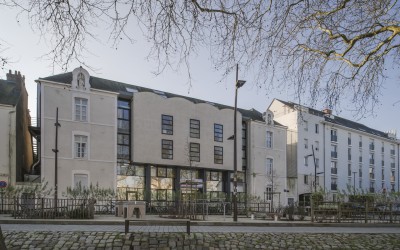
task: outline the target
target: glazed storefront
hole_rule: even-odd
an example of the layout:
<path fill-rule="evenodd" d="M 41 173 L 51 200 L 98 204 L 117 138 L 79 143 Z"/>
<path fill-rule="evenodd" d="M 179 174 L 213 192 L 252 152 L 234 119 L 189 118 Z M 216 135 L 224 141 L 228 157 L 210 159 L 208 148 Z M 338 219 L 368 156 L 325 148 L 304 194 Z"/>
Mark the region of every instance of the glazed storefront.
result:
<path fill-rule="evenodd" d="M 224 201 L 229 201 L 233 190 L 233 183 L 231 182 L 233 175 L 232 171 L 227 171 L 204 169 L 200 169 L 185 167 L 160 166 L 140 164 L 120 164 L 117 169 L 117 199 L 122 200 L 140 200 L 154 203 L 155 202 L 163 203 L 182 200 L 184 201 L 198 199 L 213 201 L 223 200 Z M 245 176 L 244 172 L 238 172 L 238 202 L 244 202 L 245 184 Z"/>

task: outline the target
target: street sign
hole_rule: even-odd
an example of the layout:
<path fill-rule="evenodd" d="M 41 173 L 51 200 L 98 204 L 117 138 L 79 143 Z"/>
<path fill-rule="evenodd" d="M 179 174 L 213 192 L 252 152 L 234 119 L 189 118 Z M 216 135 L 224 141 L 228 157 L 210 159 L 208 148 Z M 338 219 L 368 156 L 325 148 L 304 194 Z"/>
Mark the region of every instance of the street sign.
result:
<path fill-rule="evenodd" d="M 5 181 L 0 181 L 0 188 L 4 188 L 7 187 L 7 182 Z"/>

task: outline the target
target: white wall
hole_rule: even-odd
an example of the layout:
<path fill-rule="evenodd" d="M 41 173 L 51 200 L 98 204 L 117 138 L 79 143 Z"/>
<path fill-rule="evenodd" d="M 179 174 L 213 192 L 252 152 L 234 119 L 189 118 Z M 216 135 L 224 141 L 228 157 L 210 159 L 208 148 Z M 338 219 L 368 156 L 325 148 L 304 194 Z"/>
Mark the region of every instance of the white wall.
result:
<path fill-rule="evenodd" d="M 16 113 L 15 107 L 7 105 L 0 105 L 0 166 L 0 181 L 6 181 L 10 185 L 15 185 L 16 151 L 16 139 L 15 135 L 16 123 Z"/>

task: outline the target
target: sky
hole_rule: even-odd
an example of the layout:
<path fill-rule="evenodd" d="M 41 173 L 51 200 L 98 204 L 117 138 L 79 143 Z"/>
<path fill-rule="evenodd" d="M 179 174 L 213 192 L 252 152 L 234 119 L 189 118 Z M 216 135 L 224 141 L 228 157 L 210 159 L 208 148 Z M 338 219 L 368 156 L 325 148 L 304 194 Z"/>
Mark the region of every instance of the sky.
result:
<path fill-rule="evenodd" d="M 235 77 L 234 73 L 221 81 L 222 72 L 215 71 L 211 63 L 207 49 L 200 50 L 197 56 L 193 57 L 190 62 L 192 80 L 189 86 L 187 73 L 184 67 L 177 71 L 168 69 L 158 76 L 153 73 L 156 69 L 157 63 L 147 57 L 150 46 L 137 30 L 136 40 L 133 44 L 123 40 L 116 49 L 103 31 L 97 34 L 100 41 L 87 41 L 86 45 L 90 52 L 85 54 L 84 62 L 95 70 L 88 69 L 90 74 L 94 76 L 135 85 L 141 86 L 227 105 L 234 106 L 234 96 L 235 92 L 234 85 Z M 29 107 L 32 117 L 36 117 L 36 79 L 62 73 L 61 68 L 53 68 L 50 62 L 43 57 L 50 49 L 49 44 L 38 35 L 31 27 L 28 20 L 20 18 L 18 23 L 16 17 L 17 12 L 0 6 L 0 43 L 5 45 L 0 52 L 10 59 L 10 63 L 0 73 L 0 78 L 4 79 L 9 69 L 20 71 L 25 77 L 26 86 L 29 96 Z M 383 86 L 381 100 L 374 113 L 364 118 L 357 117 L 356 121 L 378 130 L 385 131 L 396 129 L 400 134 L 400 117 L 399 113 L 400 103 L 400 76 L 390 72 Z M 239 89 L 238 107 L 246 109 L 253 108 L 261 112 L 265 111 L 274 98 L 296 102 L 291 92 L 270 92 L 263 88 L 258 88 L 251 81 L 247 81 L 245 85 Z M 347 119 L 354 120 L 354 114 L 346 110 L 346 103 L 344 103 L 340 113 L 332 113 Z M 239 69 L 239 79 L 253 79 L 252 72 L 244 72 Z M 77 62 L 70 65 L 68 72 L 81 65 Z M 313 108 L 322 110 L 326 107 L 322 105 Z"/>

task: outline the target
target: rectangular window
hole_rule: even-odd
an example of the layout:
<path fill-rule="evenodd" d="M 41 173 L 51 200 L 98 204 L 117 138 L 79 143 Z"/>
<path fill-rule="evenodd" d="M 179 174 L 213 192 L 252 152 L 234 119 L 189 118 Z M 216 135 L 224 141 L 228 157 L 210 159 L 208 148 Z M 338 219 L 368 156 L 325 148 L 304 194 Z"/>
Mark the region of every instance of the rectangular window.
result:
<path fill-rule="evenodd" d="M 75 158 L 87 158 L 87 144 L 88 140 L 87 136 L 80 135 L 76 135 L 74 136 L 75 152 Z"/>
<path fill-rule="evenodd" d="M 193 138 L 200 138 L 200 122 L 199 120 L 191 119 L 190 120 L 190 137 Z"/>
<path fill-rule="evenodd" d="M 331 181 L 331 190 L 335 191 L 336 189 L 337 191 L 337 179 L 336 178 L 332 178 Z"/>
<path fill-rule="evenodd" d="M 307 131 L 308 131 L 308 121 L 304 121 L 304 130 Z"/>
<path fill-rule="evenodd" d="M 273 146 L 273 132 L 269 131 L 267 131 L 266 134 L 266 147 L 268 148 L 272 148 Z"/>
<path fill-rule="evenodd" d="M 348 160 L 351 161 L 352 157 L 350 156 L 352 156 L 351 152 L 351 148 L 348 148 Z"/>
<path fill-rule="evenodd" d="M 333 129 L 331 131 L 331 141 L 333 142 L 337 142 L 337 130 Z"/>
<path fill-rule="evenodd" d="M 315 141 L 315 150 L 318 151 L 319 151 L 319 141 Z"/>
<path fill-rule="evenodd" d="M 267 158 L 266 167 L 266 172 L 267 176 L 272 176 L 273 174 L 273 159 L 269 158 Z"/>
<path fill-rule="evenodd" d="M 120 161 L 130 161 L 130 149 L 131 143 L 130 134 L 131 136 L 130 129 L 130 100 L 126 100 L 118 99 L 117 120 L 117 159 Z"/>
<path fill-rule="evenodd" d="M 370 139 L 369 149 L 372 151 L 376 150 L 374 148 L 374 140 L 372 139 Z"/>
<path fill-rule="evenodd" d="M 352 173 L 351 169 L 351 165 L 349 162 L 348 167 L 348 175 L 350 178 Z"/>
<path fill-rule="evenodd" d="M 359 146 L 361 149 L 362 145 L 362 136 L 359 136 Z"/>
<path fill-rule="evenodd" d="M 337 175 L 337 162 L 335 161 L 331 161 L 331 174 Z"/>
<path fill-rule="evenodd" d="M 308 178 L 309 176 L 308 175 L 304 175 L 304 184 L 308 184 Z"/>
<path fill-rule="evenodd" d="M 319 158 L 315 158 L 315 167 L 318 168 L 319 168 Z"/>
<path fill-rule="evenodd" d="M 196 162 L 200 162 L 200 144 L 198 143 L 190 143 L 190 160 Z"/>
<path fill-rule="evenodd" d="M 348 145 L 351 145 L 351 133 L 348 133 Z"/>
<path fill-rule="evenodd" d="M 331 157 L 333 158 L 337 158 L 338 157 L 337 154 L 337 145 L 331 145 Z"/>
<path fill-rule="evenodd" d="M 88 100 L 84 98 L 75 98 L 75 120 L 77 121 L 81 121 L 86 122 L 87 120 L 87 112 Z"/>
<path fill-rule="evenodd" d="M 308 149 L 308 139 L 304 139 L 304 148 L 307 149 Z"/>
<path fill-rule="evenodd" d="M 214 141 L 221 142 L 223 142 L 223 125 L 219 124 L 214 124 Z"/>
<path fill-rule="evenodd" d="M 217 164 L 223 164 L 223 147 L 215 146 L 214 147 L 214 163 Z"/>
<path fill-rule="evenodd" d="M 88 175 L 86 174 L 74 174 L 74 187 L 77 188 L 75 187 L 80 187 L 84 189 L 88 188 Z"/>
<path fill-rule="evenodd" d="M 173 117 L 169 115 L 162 115 L 162 134 L 174 135 L 173 134 Z"/>
<path fill-rule="evenodd" d="M 162 159 L 173 159 L 173 142 L 172 140 L 168 140 L 162 139 Z"/>
<path fill-rule="evenodd" d="M 315 124 L 315 133 L 318 134 L 319 134 L 319 124 Z"/>

